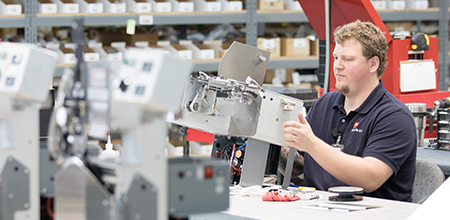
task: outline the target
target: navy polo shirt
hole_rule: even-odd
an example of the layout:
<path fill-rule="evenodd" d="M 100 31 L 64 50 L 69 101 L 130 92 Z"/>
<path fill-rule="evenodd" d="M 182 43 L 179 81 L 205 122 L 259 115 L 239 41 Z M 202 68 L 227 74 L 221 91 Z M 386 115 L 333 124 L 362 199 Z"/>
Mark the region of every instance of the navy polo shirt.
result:
<path fill-rule="evenodd" d="M 381 81 L 361 106 L 347 115 L 344 109 L 344 103 L 345 97 L 337 91 L 328 93 L 322 96 L 314 102 L 306 117 L 315 135 L 330 145 L 336 143 L 337 138 L 332 133 L 333 129 L 338 129 L 341 135 L 340 144 L 344 145 L 343 152 L 353 155 L 363 157 L 372 156 L 382 161 L 392 168 L 393 174 L 379 189 L 363 195 L 402 201 L 412 201 L 411 196 L 415 173 L 416 147 L 417 142 L 414 119 L 409 109 L 400 101 L 386 90 Z M 304 183 L 309 186 L 313 186 L 320 190 L 326 190 L 330 187 L 347 185 L 332 176 L 313 160 L 312 156 L 304 153 Z"/>

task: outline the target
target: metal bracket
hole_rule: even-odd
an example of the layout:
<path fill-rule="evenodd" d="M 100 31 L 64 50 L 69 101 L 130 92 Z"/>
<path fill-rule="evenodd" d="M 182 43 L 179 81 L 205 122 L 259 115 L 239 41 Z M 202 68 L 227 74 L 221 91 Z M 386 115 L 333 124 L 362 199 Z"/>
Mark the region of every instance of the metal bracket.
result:
<path fill-rule="evenodd" d="M 0 220 L 5 220 L 14 219 L 14 213 L 19 210 L 25 210 L 29 209 L 30 205 L 30 182 L 29 184 L 30 179 L 29 174 L 30 170 L 23 165 L 18 161 L 12 157 L 8 157 L 8 158 L 0 176 Z"/>
<path fill-rule="evenodd" d="M 158 205 L 157 201 L 158 191 L 157 187 L 152 184 L 148 181 L 141 175 L 136 175 L 127 193 L 122 197 L 124 210 L 124 219 L 132 220 L 137 219 L 146 219 L 150 220 L 157 219 L 157 215 Z"/>

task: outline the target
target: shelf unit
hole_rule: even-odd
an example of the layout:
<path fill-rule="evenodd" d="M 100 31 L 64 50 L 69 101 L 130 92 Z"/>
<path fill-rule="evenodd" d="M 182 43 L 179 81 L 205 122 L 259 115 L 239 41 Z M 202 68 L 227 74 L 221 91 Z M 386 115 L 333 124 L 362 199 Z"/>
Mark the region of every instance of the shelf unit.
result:
<path fill-rule="evenodd" d="M 36 26 L 51 26 L 55 27 L 70 26 L 73 18 L 83 16 L 85 25 L 88 26 L 107 26 L 112 25 L 121 26 L 125 26 L 128 19 L 135 19 L 139 24 L 139 19 L 144 17 L 150 18 L 152 22 L 146 25 L 179 25 L 202 24 L 241 23 L 246 25 L 246 43 L 250 45 L 256 46 L 257 32 L 258 24 L 287 22 L 304 23 L 309 21 L 302 11 L 274 11 L 268 12 L 257 10 L 257 0 L 246 0 L 246 10 L 238 12 L 203 12 L 181 13 L 151 13 L 139 14 L 135 13 L 107 14 L 59 14 L 51 15 L 37 14 L 37 5 L 35 0 L 26 0 L 24 15 L 12 16 L 0 16 L 0 28 L 25 28 L 25 37 L 27 42 L 35 43 L 37 39 Z M 439 0 L 440 7 L 423 10 L 389 10 L 377 11 L 383 21 L 415 21 L 419 24 L 423 21 L 439 21 L 440 28 L 439 35 L 440 58 L 439 63 L 440 70 L 439 75 L 439 80 L 440 90 L 448 90 L 449 73 L 448 35 L 450 11 L 448 10 L 449 4 L 448 0 Z M 314 68 L 318 66 L 318 57 L 309 57 L 307 58 L 283 58 L 285 59 L 272 58 L 269 62 L 268 68 L 297 68 L 301 69 Z M 217 70 L 219 59 L 205 61 L 195 61 L 195 70 L 212 71 Z"/>

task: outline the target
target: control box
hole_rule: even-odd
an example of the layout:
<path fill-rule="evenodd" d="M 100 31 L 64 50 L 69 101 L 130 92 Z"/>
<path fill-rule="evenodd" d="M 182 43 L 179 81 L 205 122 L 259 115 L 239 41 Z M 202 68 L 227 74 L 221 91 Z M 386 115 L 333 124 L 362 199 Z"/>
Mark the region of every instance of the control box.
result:
<path fill-rule="evenodd" d="M 0 93 L 19 99 L 42 101 L 43 103 L 48 95 L 48 91 L 55 68 L 58 54 L 50 50 L 42 48 L 32 44 L 18 43 L 6 43 L 4 42 L 0 44 Z"/>

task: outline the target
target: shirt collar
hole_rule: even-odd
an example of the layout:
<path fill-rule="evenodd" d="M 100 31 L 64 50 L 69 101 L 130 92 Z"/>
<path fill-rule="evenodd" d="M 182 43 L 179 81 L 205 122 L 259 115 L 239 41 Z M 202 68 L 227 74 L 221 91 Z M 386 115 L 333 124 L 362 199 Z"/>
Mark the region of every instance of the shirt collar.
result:
<path fill-rule="evenodd" d="M 387 91 L 384 87 L 383 84 L 382 80 L 379 80 L 379 84 L 377 86 L 362 104 L 362 105 L 358 107 L 355 111 L 360 113 L 362 114 L 366 114 L 377 102 Z M 344 107 L 345 96 L 344 95 L 340 93 L 333 105 L 333 109 L 337 108 L 345 112 Z"/>

